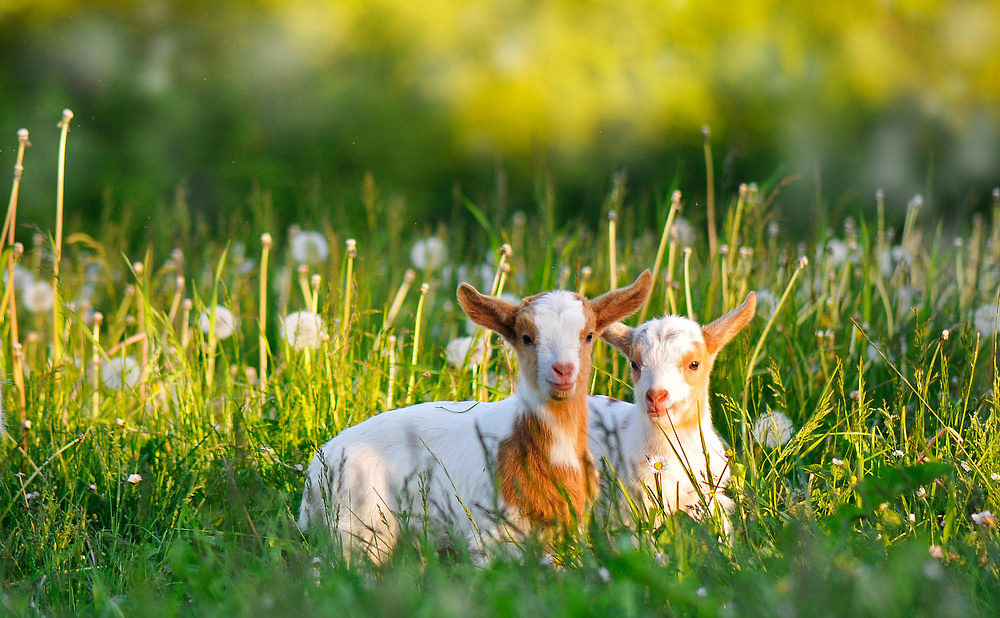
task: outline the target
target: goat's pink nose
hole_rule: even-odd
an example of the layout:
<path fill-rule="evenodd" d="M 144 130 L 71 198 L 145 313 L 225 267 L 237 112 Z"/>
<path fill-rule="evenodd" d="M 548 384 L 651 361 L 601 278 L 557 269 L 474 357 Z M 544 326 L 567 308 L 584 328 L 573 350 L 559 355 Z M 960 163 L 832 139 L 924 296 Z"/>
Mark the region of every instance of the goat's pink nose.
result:
<path fill-rule="evenodd" d="M 645 398 L 647 403 L 648 412 L 655 416 L 660 416 L 666 412 L 666 406 L 669 399 L 669 393 L 664 389 L 651 389 L 646 392 Z"/>
<path fill-rule="evenodd" d="M 557 362 L 552 365 L 552 373 L 561 381 L 569 381 L 573 376 L 575 370 L 575 366 L 572 362 L 562 361 L 561 362 Z"/>

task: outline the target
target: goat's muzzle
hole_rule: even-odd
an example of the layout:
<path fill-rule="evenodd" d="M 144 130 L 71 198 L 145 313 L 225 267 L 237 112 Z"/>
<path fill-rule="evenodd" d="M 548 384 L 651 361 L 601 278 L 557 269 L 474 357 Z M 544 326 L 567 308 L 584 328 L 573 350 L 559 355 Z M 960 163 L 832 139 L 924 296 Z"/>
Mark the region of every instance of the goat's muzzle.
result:
<path fill-rule="evenodd" d="M 647 391 L 645 396 L 647 413 L 650 417 L 657 418 L 661 417 L 667 414 L 667 410 L 669 399 L 669 393 L 664 389 L 651 389 Z"/>

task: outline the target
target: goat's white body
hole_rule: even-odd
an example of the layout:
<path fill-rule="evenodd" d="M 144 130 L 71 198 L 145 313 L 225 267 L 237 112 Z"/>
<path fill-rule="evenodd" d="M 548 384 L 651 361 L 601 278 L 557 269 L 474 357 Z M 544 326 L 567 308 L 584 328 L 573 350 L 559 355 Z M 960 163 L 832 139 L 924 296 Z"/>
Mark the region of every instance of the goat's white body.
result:
<path fill-rule="evenodd" d="M 510 435 L 516 417 L 528 411 L 522 399 L 516 395 L 497 402 L 430 402 L 388 411 L 348 428 L 323 445 L 309 467 L 299 521 L 300 529 L 324 524 L 342 544 L 346 555 L 365 549 L 376 562 L 387 555 L 398 538 L 401 515 L 405 514 L 410 526 L 421 531 L 425 525 L 438 542 L 461 537 L 473 552 L 480 552 L 504 537 L 504 522 L 519 523 L 498 492 L 494 472 L 498 442 Z"/>
<path fill-rule="evenodd" d="M 667 514 L 681 509 L 698 517 L 718 504 L 724 513 L 732 510 L 733 503 L 723 492 L 730 475 L 725 444 L 712 426 L 710 413 L 706 403 L 701 423 L 697 427 L 674 430 L 666 419 L 662 424 L 651 419 L 642 406 L 601 396 L 593 396 L 587 399 L 590 417 L 589 442 L 596 465 L 602 473 L 602 501 L 598 507 L 607 515 L 611 511 L 621 514 L 626 524 L 632 520 L 629 506 L 622 491 L 623 486 L 634 503 L 649 512 L 662 507 Z M 662 462 L 662 469 L 655 471 L 652 462 Z M 692 478 L 697 480 L 699 488 L 695 488 Z"/>

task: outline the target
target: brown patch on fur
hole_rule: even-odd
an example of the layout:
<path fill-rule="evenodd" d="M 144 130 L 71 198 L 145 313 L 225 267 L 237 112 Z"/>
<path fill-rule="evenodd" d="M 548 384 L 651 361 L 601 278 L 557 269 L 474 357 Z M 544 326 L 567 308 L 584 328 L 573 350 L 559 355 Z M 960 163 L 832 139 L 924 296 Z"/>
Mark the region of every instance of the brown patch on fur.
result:
<path fill-rule="evenodd" d="M 686 382 L 691 386 L 692 404 L 684 408 L 684 415 L 680 417 L 675 416 L 671 419 L 678 430 L 694 428 L 699 424 L 699 401 L 707 401 L 709 380 L 714 358 L 708 355 L 705 346 L 699 342 L 694 342 L 692 350 L 683 356 L 678 365 Z M 691 368 L 692 362 L 699 362 L 697 370 Z"/>
<path fill-rule="evenodd" d="M 652 289 L 652 278 L 649 270 L 646 270 L 629 286 L 611 291 L 591 301 L 594 312 L 597 317 L 596 328 L 599 335 L 611 324 L 627 317 L 639 309 L 649 295 Z"/>
<path fill-rule="evenodd" d="M 551 526 L 570 528 L 584 517 L 590 500 L 597 492 L 596 470 L 588 446 L 586 404 L 584 398 L 578 397 L 563 403 L 549 404 L 558 427 L 571 437 L 580 464 L 577 469 L 554 466 L 548 456 L 554 441 L 552 430 L 537 415 L 523 415 L 515 421 L 512 434 L 500 443 L 498 454 L 498 474 L 502 496 L 507 504 L 515 508 L 534 525 Z"/>

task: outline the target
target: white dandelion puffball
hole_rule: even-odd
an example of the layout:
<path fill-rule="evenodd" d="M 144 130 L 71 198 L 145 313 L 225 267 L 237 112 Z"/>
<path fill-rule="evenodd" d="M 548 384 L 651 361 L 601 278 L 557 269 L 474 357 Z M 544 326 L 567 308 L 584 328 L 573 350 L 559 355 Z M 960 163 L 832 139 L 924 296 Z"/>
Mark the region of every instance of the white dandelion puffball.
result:
<path fill-rule="evenodd" d="M 777 305 L 778 300 L 770 290 L 760 289 L 755 292 L 757 308 L 757 313 L 765 319 L 770 319 Z"/>
<path fill-rule="evenodd" d="M 234 334 L 237 328 L 236 318 L 229 309 L 218 304 L 215 308 L 215 335 L 218 340 L 222 340 L 228 338 Z M 209 334 L 211 326 L 211 314 L 210 310 L 205 310 L 199 316 L 199 327 L 204 334 Z"/>
<path fill-rule="evenodd" d="M 124 386 L 130 389 L 134 388 L 138 382 L 141 375 L 141 370 L 138 363 L 134 357 L 130 356 L 115 356 L 108 360 L 104 361 L 101 365 L 101 380 L 108 389 L 115 390 L 120 389 Z"/>
<path fill-rule="evenodd" d="M 304 231 L 294 235 L 290 240 L 292 258 L 298 263 L 303 264 L 318 264 L 326 261 L 329 256 L 329 245 L 325 237 L 320 232 L 314 231 Z"/>
<path fill-rule="evenodd" d="M 298 311 L 290 314 L 283 318 L 280 328 L 281 337 L 286 340 L 291 348 L 299 351 L 309 349 L 318 349 L 327 333 L 325 323 L 320 315 L 306 311 Z"/>
<path fill-rule="evenodd" d="M 448 363 L 457 368 L 463 367 L 463 363 L 466 367 L 471 367 L 478 366 L 482 361 L 485 356 L 486 350 L 486 343 L 485 338 L 481 337 L 477 347 L 470 355 L 470 350 L 473 343 L 473 337 L 460 337 L 449 342 L 446 347 L 446 358 Z"/>
<path fill-rule="evenodd" d="M 14 269 L 13 279 L 15 290 L 24 290 L 35 281 L 31 271 L 25 267 L 17 264 Z M 8 272 L 5 271 L 3 277 L 4 283 L 6 284 L 8 280 Z"/>
<path fill-rule="evenodd" d="M 974 314 L 973 319 L 974 325 L 977 331 L 984 337 L 988 337 L 1000 330 L 998 327 L 998 317 L 997 319 L 998 308 L 996 304 L 987 304 L 977 309 Z"/>
<path fill-rule="evenodd" d="M 411 249 L 410 256 L 412 263 L 418 268 L 424 270 L 432 270 L 442 266 L 447 258 L 447 250 L 443 242 L 438 237 L 428 237 L 428 238 L 417 241 Z"/>
<path fill-rule="evenodd" d="M 694 243 L 696 239 L 696 233 L 694 228 L 686 218 L 682 217 L 677 217 L 674 222 L 671 232 L 672 237 L 682 246 L 688 246 Z"/>
<path fill-rule="evenodd" d="M 768 411 L 756 420 L 752 429 L 755 440 L 768 448 L 773 448 L 786 443 L 791 439 L 794 429 L 794 425 L 790 418 L 780 411 Z"/>
<path fill-rule="evenodd" d="M 53 308 L 55 300 L 55 293 L 53 287 L 49 282 L 41 280 L 34 280 L 26 288 L 24 292 L 23 301 L 25 308 L 30 312 L 37 313 L 50 311 Z"/>

